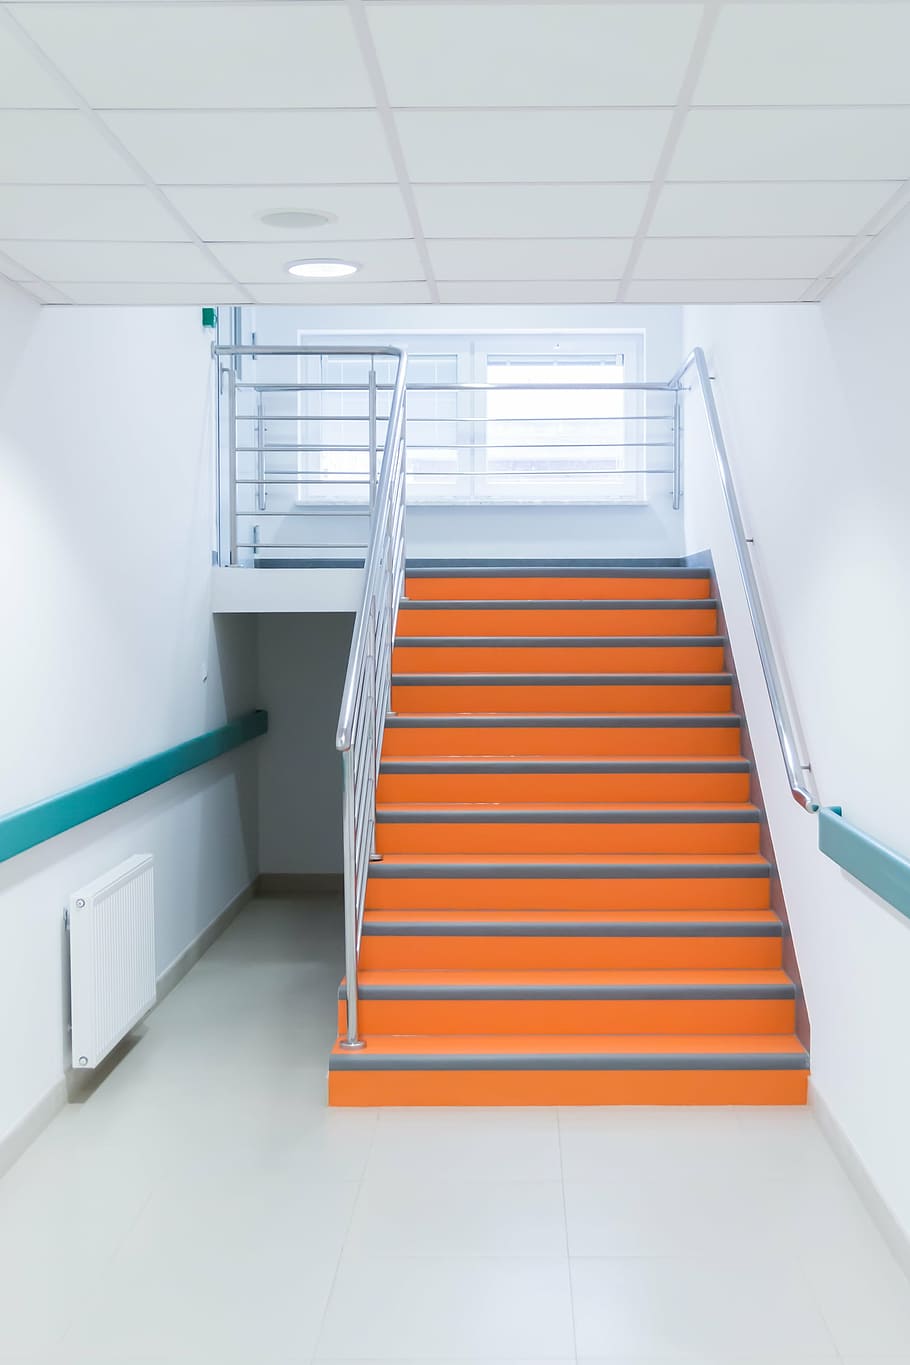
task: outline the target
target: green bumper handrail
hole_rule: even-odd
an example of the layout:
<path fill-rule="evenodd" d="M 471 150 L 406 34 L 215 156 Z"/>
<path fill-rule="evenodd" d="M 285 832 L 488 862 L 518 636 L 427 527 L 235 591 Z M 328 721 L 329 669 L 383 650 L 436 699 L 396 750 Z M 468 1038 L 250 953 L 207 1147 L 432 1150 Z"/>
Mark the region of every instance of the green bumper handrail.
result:
<path fill-rule="evenodd" d="M 878 841 L 843 819 L 840 807 L 819 809 L 819 849 L 852 876 L 870 889 L 904 915 L 910 918 L 910 860 Z"/>
<path fill-rule="evenodd" d="M 0 816 L 0 862 L 7 860 L 39 844 L 129 801 L 266 733 L 269 715 L 263 710 L 253 710 L 226 724 L 104 776 L 26 807 Z"/>

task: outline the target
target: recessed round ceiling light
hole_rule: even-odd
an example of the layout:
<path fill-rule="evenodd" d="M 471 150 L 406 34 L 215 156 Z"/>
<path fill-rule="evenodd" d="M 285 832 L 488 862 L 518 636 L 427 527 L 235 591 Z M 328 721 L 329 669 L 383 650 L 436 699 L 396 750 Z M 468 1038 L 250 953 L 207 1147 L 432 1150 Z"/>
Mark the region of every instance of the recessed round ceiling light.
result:
<path fill-rule="evenodd" d="M 289 273 L 295 276 L 310 279 L 335 279 L 350 276 L 356 273 L 360 268 L 358 264 L 336 259 L 308 259 L 291 262 L 286 267 Z"/>
<path fill-rule="evenodd" d="M 282 209 L 263 213 L 259 216 L 262 223 L 269 227 L 279 229 L 312 229 L 322 227 L 337 220 L 334 215 L 321 211 L 306 211 L 287 209 Z"/>

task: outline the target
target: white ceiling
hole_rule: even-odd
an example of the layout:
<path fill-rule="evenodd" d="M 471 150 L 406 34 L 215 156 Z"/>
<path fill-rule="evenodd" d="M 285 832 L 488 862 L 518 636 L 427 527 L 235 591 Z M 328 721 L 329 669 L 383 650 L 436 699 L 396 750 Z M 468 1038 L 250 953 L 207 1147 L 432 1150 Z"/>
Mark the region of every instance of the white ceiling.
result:
<path fill-rule="evenodd" d="M 910 0 L 716 0 L 93 0 L 21 0 L 0 5 L 0 272 L 46 303 L 764 302 L 818 300 L 910 199 Z M 351 280 L 316 285 L 288 277 L 286 263 L 311 254 L 350 258 L 363 267 Z M 261 213 L 294 209 L 326 212 L 333 221 L 307 233 L 265 227 Z"/>

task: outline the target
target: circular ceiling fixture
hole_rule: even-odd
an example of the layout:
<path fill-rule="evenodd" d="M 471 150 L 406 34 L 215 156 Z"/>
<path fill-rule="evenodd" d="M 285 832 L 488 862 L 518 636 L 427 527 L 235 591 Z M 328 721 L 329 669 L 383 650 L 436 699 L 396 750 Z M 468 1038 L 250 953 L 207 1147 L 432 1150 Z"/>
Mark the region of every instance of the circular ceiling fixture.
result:
<path fill-rule="evenodd" d="M 282 209 L 265 212 L 259 215 L 260 220 L 265 226 L 277 229 L 292 230 L 302 230 L 319 228 L 336 221 L 335 215 L 321 211 L 307 211 L 288 209 Z"/>
<path fill-rule="evenodd" d="M 306 259 L 290 262 L 286 268 L 288 273 L 300 278 L 321 280 L 338 279 L 350 276 L 356 273 L 360 268 L 359 264 L 337 259 Z"/>

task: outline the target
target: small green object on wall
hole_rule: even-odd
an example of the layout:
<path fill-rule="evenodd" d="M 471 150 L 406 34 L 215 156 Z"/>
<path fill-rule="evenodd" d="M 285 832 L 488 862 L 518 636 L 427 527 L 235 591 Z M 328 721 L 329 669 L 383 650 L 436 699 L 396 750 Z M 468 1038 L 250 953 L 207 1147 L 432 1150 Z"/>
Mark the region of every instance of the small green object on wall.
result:
<path fill-rule="evenodd" d="M 214 329 L 217 325 L 217 309 L 213 307 L 204 307 L 202 310 L 202 327 Z"/>

